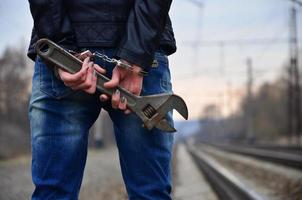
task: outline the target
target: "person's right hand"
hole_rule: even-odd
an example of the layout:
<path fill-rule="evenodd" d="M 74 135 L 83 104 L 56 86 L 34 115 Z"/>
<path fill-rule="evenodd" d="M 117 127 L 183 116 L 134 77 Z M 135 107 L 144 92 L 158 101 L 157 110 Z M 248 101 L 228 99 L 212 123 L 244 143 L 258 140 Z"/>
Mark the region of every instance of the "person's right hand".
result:
<path fill-rule="evenodd" d="M 94 94 L 96 90 L 96 83 L 97 79 L 95 75 L 94 74 L 94 69 L 98 72 L 103 74 L 106 73 L 105 69 L 101 68 L 99 65 L 95 64 L 91 61 L 90 62 L 90 57 L 86 57 L 84 60 L 81 70 L 74 74 L 72 74 L 61 69 L 58 70 L 58 73 L 61 79 L 67 87 L 69 87 L 74 90 L 82 90 L 90 94 Z"/>

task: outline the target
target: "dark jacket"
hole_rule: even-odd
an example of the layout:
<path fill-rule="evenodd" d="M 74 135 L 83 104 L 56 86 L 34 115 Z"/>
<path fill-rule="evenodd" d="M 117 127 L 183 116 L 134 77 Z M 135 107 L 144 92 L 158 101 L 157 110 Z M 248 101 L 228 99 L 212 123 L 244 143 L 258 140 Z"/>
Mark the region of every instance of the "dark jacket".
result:
<path fill-rule="evenodd" d="M 29 0 L 31 13 L 32 13 L 34 24 L 28 55 L 31 59 L 35 59 L 34 45 L 39 38 L 48 38 L 56 42 L 67 49 L 78 51 L 79 48 L 96 47 L 104 47 L 117 48 L 116 57 L 121 58 L 143 67 L 147 71 L 153 60 L 155 50 L 162 49 L 168 56 L 176 51 L 176 46 L 171 22 L 168 14 L 172 0 Z"/>

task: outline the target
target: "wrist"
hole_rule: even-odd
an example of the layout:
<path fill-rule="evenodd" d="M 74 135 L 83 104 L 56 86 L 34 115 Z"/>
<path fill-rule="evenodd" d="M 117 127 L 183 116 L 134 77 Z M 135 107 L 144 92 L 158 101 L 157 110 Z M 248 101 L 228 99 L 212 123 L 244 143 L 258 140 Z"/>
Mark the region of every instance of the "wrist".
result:
<path fill-rule="evenodd" d="M 145 71 L 139 66 L 134 64 L 132 64 L 125 60 L 121 59 L 117 66 L 131 71 L 136 74 L 140 75 L 141 76 L 145 76 L 149 73 Z"/>
<path fill-rule="evenodd" d="M 142 68 L 136 65 L 132 65 L 132 69 L 133 73 L 134 73 L 140 76 L 144 76 L 141 74 Z"/>

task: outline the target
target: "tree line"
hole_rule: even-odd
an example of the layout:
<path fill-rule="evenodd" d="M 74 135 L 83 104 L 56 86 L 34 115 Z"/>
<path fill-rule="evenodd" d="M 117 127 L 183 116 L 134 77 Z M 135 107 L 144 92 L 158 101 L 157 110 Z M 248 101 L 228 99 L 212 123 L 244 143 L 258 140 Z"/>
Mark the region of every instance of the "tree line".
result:
<path fill-rule="evenodd" d="M 287 113 L 288 97 L 288 84 L 286 70 L 275 81 L 263 83 L 251 97 L 243 96 L 238 110 L 227 117 L 219 117 L 219 107 L 214 104 L 207 106 L 203 111 L 202 117 L 200 119 L 201 126 L 202 128 L 197 137 L 202 140 L 219 141 L 242 141 L 251 143 L 260 142 L 284 142 L 289 141 L 292 136 L 288 132 L 288 117 Z"/>
<path fill-rule="evenodd" d="M 30 93 L 31 77 L 33 68 L 31 63 L 29 63 L 29 59 L 26 57 L 24 48 L 17 48 L 7 47 L 0 57 L 0 159 L 6 158 L 30 151 L 30 136 L 28 116 L 28 106 Z"/>

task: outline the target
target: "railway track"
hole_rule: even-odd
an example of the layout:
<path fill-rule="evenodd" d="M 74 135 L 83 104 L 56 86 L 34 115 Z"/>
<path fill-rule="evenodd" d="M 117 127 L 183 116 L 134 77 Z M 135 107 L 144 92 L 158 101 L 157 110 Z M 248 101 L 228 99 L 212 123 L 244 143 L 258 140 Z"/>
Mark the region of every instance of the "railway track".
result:
<path fill-rule="evenodd" d="M 209 145 L 217 148 L 220 149 L 234 153 L 250 156 L 267 161 L 268 161 L 290 167 L 300 170 L 302 170 L 302 151 L 300 154 L 300 147 L 287 147 L 273 146 L 269 147 L 261 146 L 262 147 L 256 146 L 231 145 L 213 144 L 208 144 L 208 143 L 205 145 Z"/>
<path fill-rule="evenodd" d="M 263 200 L 264 198 L 257 193 L 251 188 L 250 188 L 242 182 L 235 176 L 209 156 L 201 151 L 187 145 L 188 150 L 194 161 L 199 168 L 203 173 L 210 184 L 215 191 L 219 199 L 242 200 Z"/>
<path fill-rule="evenodd" d="M 260 149 L 270 150 L 286 153 L 302 155 L 302 147 L 298 146 L 293 146 L 277 145 L 267 145 L 264 144 L 260 145 L 254 145 L 249 147 Z"/>

